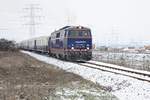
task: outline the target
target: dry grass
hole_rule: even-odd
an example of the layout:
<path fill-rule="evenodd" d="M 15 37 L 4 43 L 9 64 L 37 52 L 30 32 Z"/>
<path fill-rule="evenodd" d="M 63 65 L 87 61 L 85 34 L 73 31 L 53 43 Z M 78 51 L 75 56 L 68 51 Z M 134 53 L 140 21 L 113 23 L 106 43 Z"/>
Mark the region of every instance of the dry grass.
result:
<path fill-rule="evenodd" d="M 67 84 L 69 82 L 74 81 L 78 81 L 82 80 L 82 78 L 76 75 L 69 73 L 65 72 L 62 70 L 56 69 L 54 66 L 46 64 L 36 60 L 29 56 L 18 52 L 0 52 L 0 100 L 16 100 L 17 98 L 29 100 L 41 100 L 41 98 L 49 95 L 48 91 L 52 91 L 53 89 L 59 85 Z"/>
<path fill-rule="evenodd" d="M 109 100 L 116 100 L 116 97 L 112 95 L 108 92 L 109 90 L 104 87 L 102 87 L 98 85 L 96 85 L 89 81 L 85 80 L 81 77 L 77 75 L 70 73 L 64 71 L 52 65 L 47 64 L 37 60 L 27 55 L 23 54 L 19 52 L 4 52 L 0 51 L 0 100 L 54 100 L 61 100 L 61 98 L 69 98 L 69 100 L 78 100 L 81 96 L 81 98 L 85 97 L 85 100 L 98 100 L 102 99 Z M 76 94 L 64 95 L 68 92 L 64 90 L 66 89 Z M 95 92 L 101 96 L 96 96 L 91 93 Z M 88 92 L 83 92 L 83 91 L 87 91 Z M 59 92 L 60 93 L 62 94 L 60 96 Z"/>

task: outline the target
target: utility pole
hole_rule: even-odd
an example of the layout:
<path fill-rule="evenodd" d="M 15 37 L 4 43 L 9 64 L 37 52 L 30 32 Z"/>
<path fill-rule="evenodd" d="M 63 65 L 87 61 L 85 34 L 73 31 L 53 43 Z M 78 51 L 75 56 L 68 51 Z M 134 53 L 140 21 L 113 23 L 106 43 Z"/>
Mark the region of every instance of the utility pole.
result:
<path fill-rule="evenodd" d="M 40 8 L 38 4 L 30 4 L 29 7 L 23 9 L 25 10 L 29 13 L 28 14 L 27 16 L 23 16 L 29 20 L 30 21 L 26 24 L 25 25 L 29 26 L 30 37 L 33 38 L 36 34 L 36 26 L 42 24 L 37 21 L 43 16 L 39 15 L 39 11 L 43 10 L 41 9 L 43 8 Z"/>

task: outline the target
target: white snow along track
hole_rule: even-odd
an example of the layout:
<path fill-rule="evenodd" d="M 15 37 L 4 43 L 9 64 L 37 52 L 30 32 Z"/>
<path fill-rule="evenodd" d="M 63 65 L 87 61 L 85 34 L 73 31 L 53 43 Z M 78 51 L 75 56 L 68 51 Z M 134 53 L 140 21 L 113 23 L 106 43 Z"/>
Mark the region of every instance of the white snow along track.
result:
<path fill-rule="evenodd" d="M 92 68 L 101 70 L 114 73 L 119 74 L 126 76 L 127 76 L 138 79 L 143 81 L 147 81 L 150 82 L 150 72 L 137 70 L 132 69 L 123 67 L 122 66 L 112 65 L 114 64 L 109 64 L 101 62 L 93 61 L 88 61 L 84 63 L 79 63 L 79 65 L 83 65 L 83 66 Z"/>
<path fill-rule="evenodd" d="M 96 69 L 90 68 L 76 64 L 69 62 L 65 62 L 57 59 L 34 53 L 25 51 L 20 51 L 31 56 L 41 61 L 46 62 L 46 63 L 55 65 L 62 69 L 67 71 L 70 72 L 77 74 L 88 80 L 90 80 L 103 86 L 105 86 L 110 88 L 113 90 L 111 91 L 117 98 L 118 96 L 119 100 L 150 100 L 150 83 L 148 82 L 143 81 L 129 77 L 118 74 L 111 73 L 109 72 L 103 71 Z"/>

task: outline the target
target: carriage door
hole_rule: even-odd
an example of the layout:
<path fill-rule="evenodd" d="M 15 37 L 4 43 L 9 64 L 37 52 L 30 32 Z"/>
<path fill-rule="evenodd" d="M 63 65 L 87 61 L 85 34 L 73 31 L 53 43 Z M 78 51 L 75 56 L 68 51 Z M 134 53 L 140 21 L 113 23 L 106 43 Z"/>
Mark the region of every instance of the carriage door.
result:
<path fill-rule="evenodd" d="M 34 50 L 36 50 L 37 49 L 36 40 L 34 40 Z"/>

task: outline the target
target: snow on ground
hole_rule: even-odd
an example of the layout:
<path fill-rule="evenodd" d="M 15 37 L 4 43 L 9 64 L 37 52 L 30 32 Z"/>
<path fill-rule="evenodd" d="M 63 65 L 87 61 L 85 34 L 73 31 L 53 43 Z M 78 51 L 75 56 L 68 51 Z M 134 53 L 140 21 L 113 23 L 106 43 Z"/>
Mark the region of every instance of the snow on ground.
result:
<path fill-rule="evenodd" d="M 128 68 L 136 69 L 141 70 L 150 71 L 150 54 L 139 53 L 135 53 L 119 52 L 107 52 L 97 51 L 93 51 L 93 60 L 98 61 L 110 63 L 120 65 L 122 65 Z"/>
<path fill-rule="evenodd" d="M 121 75 L 108 72 L 102 71 L 99 70 L 86 67 L 76 64 L 69 62 L 65 62 L 54 58 L 48 57 L 34 53 L 29 52 L 25 51 L 20 51 L 27 54 L 41 61 L 43 61 L 49 64 L 52 64 L 58 66 L 58 67 L 63 69 L 69 72 L 71 72 L 79 75 L 88 80 L 94 81 L 93 82 L 101 85 L 104 86 L 112 92 L 112 94 L 113 94 L 119 98 L 119 100 L 150 100 L 150 83 L 148 82 L 141 81 L 136 79 Z"/>
<path fill-rule="evenodd" d="M 148 75 L 150 75 L 150 72 L 148 71 L 138 70 L 130 68 L 126 68 L 126 67 L 112 64 L 102 62 L 94 61 L 90 61 L 88 62 L 98 64 L 106 66 L 112 66 L 110 67 L 120 69 L 127 70 L 140 73 L 144 73 Z"/>

